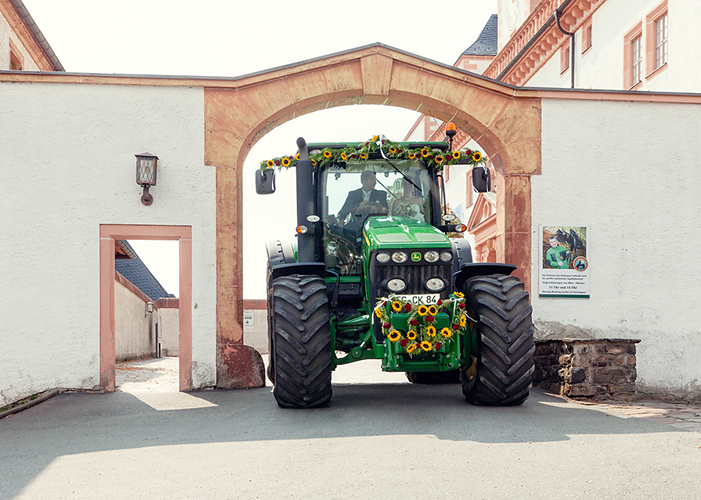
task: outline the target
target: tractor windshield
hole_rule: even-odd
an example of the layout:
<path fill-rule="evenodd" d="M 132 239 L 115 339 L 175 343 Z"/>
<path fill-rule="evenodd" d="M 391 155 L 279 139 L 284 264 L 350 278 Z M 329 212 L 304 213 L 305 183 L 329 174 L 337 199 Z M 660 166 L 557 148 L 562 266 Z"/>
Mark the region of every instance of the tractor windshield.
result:
<path fill-rule="evenodd" d="M 422 160 L 414 160 L 392 160 L 394 168 L 383 160 L 374 160 L 333 164 L 321 172 L 320 180 L 321 184 L 322 219 L 325 224 L 324 243 L 327 267 L 340 269 L 342 275 L 357 275 L 361 273 L 360 253 L 362 225 L 369 216 L 400 216 L 431 223 L 431 178 Z"/>

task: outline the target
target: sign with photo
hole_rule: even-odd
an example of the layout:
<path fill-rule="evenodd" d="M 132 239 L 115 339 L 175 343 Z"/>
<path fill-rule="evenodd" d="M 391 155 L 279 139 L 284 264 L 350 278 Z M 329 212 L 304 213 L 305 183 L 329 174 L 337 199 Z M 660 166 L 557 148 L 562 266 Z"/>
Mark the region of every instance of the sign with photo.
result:
<path fill-rule="evenodd" d="M 539 297 L 571 297 L 590 298 L 590 267 L 588 251 L 589 226 L 541 226 L 539 230 L 540 239 L 539 292 Z"/>

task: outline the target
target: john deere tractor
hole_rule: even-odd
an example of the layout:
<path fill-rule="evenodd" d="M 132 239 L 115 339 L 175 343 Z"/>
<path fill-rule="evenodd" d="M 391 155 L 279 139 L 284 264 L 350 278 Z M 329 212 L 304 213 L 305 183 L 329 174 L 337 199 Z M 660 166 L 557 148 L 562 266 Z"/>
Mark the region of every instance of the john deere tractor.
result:
<path fill-rule="evenodd" d="M 528 293 L 519 279 L 510 275 L 517 267 L 499 263 L 473 263 L 469 243 L 460 234 L 466 227 L 447 211 L 442 170 L 447 165 L 471 164 L 473 187 L 482 192 L 490 190 L 491 178 L 479 151 L 455 151 L 445 142 L 396 143 L 377 136 L 364 143 L 307 144 L 303 138 L 297 140 L 298 154 L 267 160 L 256 173 L 256 188 L 259 195 L 275 192 L 275 169 L 296 168 L 297 208 L 296 244 L 280 240 L 267 242 L 268 263 L 267 294 L 270 357 L 268 376 L 274 385 L 273 394 L 280 407 L 310 408 L 328 405 L 332 397 L 332 372 L 340 365 L 368 359 L 380 359 L 383 372 L 404 372 L 413 383 L 447 383 L 460 381 L 467 401 L 479 405 L 519 405 L 528 398 L 533 370 L 534 340 Z"/>

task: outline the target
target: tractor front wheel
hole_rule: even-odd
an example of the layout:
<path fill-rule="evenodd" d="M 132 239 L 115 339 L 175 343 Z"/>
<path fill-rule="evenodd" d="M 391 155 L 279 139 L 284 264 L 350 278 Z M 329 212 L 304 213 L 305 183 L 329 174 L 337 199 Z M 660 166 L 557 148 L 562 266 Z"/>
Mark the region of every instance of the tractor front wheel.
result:
<path fill-rule="evenodd" d="M 471 361 L 466 364 L 466 369 L 461 373 L 463 392 L 468 402 L 483 405 L 507 406 L 522 404 L 528 397 L 534 370 L 534 362 L 533 358 L 535 349 L 529 295 L 521 281 L 517 277 L 500 275 L 491 275 L 471 279 L 466 283 L 464 290 L 467 306 L 467 314 L 475 324 L 478 338 L 477 353 L 473 353 Z"/>
<path fill-rule="evenodd" d="M 331 380 L 332 362 L 332 354 L 329 307 L 326 284 L 323 278 L 313 275 L 292 275 L 277 278 L 272 281 L 272 293 L 270 299 L 273 344 L 274 354 L 274 361 L 271 365 L 274 383 L 273 394 L 279 406 L 287 408 L 311 408 L 325 406 L 330 402 L 332 394 Z"/>

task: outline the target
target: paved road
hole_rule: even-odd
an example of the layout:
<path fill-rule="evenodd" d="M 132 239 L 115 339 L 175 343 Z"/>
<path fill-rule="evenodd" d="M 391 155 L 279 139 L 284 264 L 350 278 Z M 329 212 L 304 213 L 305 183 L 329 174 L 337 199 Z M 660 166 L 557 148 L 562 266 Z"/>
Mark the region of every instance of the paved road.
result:
<path fill-rule="evenodd" d="M 381 373 L 372 361 L 339 368 L 330 408 L 306 411 L 281 410 L 275 405 L 270 389 L 181 393 L 159 387 L 158 378 L 168 375 L 151 366 L 150 384 L 140 386 L 123 372 L 121 392 L 110 394 L 67 393 L 0 421 L 0 499 L 126 499 L 351 498 L 420 499 L 431 498 L 462 499 L 701 498 L 701 433 L 621 413 L 629 407 L 583 406 L 536 390 L 520 408 L 473 407 L 466 404 L 458 386 L 417 386 L 406 383 L 402 375 Z"/>

